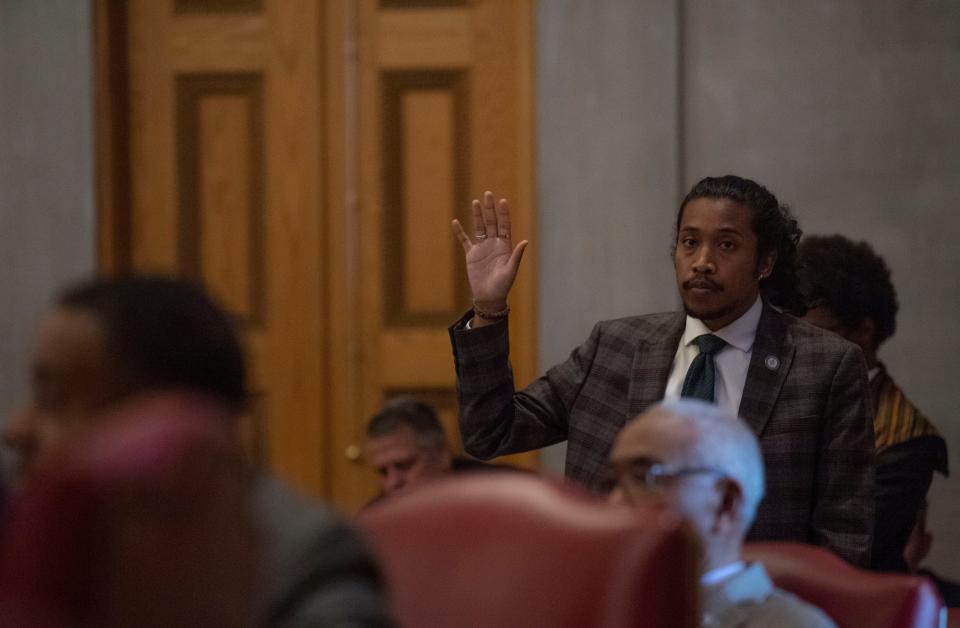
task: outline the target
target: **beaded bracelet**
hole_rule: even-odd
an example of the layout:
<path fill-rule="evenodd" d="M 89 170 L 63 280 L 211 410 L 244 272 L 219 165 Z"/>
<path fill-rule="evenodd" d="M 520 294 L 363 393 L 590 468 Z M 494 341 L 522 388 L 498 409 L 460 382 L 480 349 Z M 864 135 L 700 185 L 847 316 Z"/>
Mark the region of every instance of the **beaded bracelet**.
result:
<path fill-rule="evenodd" d="M 507 317 L 511 307 L 508 305 L 502 310 L 495 312 L 487 312 L 479 308 L 475 300 L 473 302 L 473 310 L 475 315 L 486 320 L 501 320 Z"/>

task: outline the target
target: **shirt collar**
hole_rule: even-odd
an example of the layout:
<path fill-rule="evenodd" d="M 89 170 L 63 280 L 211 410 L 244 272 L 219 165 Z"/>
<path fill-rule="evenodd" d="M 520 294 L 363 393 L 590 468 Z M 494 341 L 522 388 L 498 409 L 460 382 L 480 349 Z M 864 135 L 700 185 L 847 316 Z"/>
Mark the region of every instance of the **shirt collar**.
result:
<path fill-rule="evenodd" d="M 701 577 L 701 584 L 704 586 L 711 586 L 730 577 L 744 569 L 746 566 L 745 562 L 741 560 L 719 567 L 713 569 L 705 573 Z"/>
<path fill-rule="evenodd" d="M 683 346 L 688 346 L 698 337 L 704 334 L 713 334 L 723 339 L 730 345 L 745 353 L 750 351 L 754 342 L 762 311 L 762 300 L 759 295 L 753 305 L 740 317 L 731 323 L 717 331 L 712 331 L 700 320 L 687 315 L 685 329 L 682 340 Z"/>

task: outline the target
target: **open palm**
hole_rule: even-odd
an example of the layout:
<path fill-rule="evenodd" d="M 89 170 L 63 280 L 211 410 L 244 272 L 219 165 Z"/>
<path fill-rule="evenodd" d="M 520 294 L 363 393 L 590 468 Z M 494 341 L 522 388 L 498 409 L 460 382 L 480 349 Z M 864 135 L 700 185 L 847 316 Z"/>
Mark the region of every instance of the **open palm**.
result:
<path fill-rule="evenodd" d="M 481 202 L 475 199 L 472 203 L 472 214 L 475 237 L 472 241 L 457 219 L 452 221 L 453 231 L 465 250 L 468 279 L 475 303 L 487 309 L 498 310 L 505 308 L 507 296 L 516 276 L 523 252 L 529 241 L 523 240 L 514 247 L 512 243 L 509 205 L 504 198 L 495 204 L 493 193 L 486 191 Z"/>

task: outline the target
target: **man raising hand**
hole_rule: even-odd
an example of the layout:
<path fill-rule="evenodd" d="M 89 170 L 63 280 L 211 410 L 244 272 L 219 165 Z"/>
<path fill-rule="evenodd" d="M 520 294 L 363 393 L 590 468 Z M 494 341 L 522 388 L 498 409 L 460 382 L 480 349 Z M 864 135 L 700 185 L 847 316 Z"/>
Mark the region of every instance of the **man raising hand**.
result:
<path fill-rule="evenodd" d="M 826 546 L 854 564 L 868 565 L 872 535 L 873 433 L 865 394 L 866 372 L 862 352 L 855 345 L 782 312 L 799 308 L 794 265 L 800 230 L 790 212 L 763 185 L 735 176 L 702 179 L 691 189 L 679 208 L 673 245 L 675 280 L 685 310 L 599 322 L 586 342 L 524 390 L 515 392 L 508 356 L 507 299 L 527 241 L 512 245 L 508 204 L 488 192 L 473 204 L 473 238 L 454 220 L 453 230 L 464 248 L 475 307 L 450 328 L 458 380 L 461 431 L 467 452 L 482 459 L 534 449 L 568 440 L 566 474 L 598 492 L 610 491 L 613 481 L 605 464 L 614 438 L 627 421 L 665 398 L 694 397 L 713 403 L 744 420 L 758 436 L 766 463 L 767 499 L 760 505 L 750 538 L 793 540 Z"/>

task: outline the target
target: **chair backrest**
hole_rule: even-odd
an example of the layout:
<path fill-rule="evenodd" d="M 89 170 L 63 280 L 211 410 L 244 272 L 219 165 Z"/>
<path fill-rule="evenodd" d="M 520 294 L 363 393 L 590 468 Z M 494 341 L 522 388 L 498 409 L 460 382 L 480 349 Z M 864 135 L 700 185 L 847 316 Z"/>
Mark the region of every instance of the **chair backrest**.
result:
<path fill-rule="evenodd" d="M 960 628 L 960 608 L 947 608 L 947 628 Z"/>
<path fill-rule="evenodd" d="M 825 549 L 813 546 L 788 542 L 756 542 L 745 544 L 744 555 L 746 560 L 763 562 L 776 586 L 794 594 L 823 610 L 842 628 L 869 626 L 873 628 L 936 628 L 941 625 L 943 604 L 933 584 L 925 577 L 875 572 L 854 567 Z"/>
<path fill-rule="evenodd" d="M 397 498 L 387 500 L 365 511 L 358 520 L 381 564 L 394 613 L 400 627 L 467 626 L 478 628 L 501 628 L 521 626 L 645 628 L 696 626 L 699 620 L 697 584 L 699 551 L 694 538 L 676 515 L 662 510 L 639 512 L 598 502 L 536 476 L 521 474 L 488 474 L 445 478 Z"/>
<path fill-rule="evenodd" d="M 213 401 L 190 394 L 167 394 L 140 398 L 96 422 L 97 427 L 84 440 L 68 445 L 28 482 L 13 502 L 0 546 L 0 626 L 36 626 L 46 628 L 98 626 L 252 626 L 253 610 L 246 607 L 252 597 L 255 573 L 255 534 L 248 501 L 248 480 L 235 445 L 225 434 L 226 411 Z"/>

